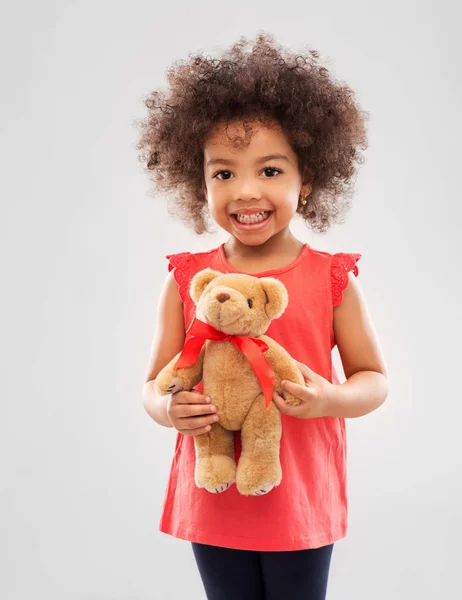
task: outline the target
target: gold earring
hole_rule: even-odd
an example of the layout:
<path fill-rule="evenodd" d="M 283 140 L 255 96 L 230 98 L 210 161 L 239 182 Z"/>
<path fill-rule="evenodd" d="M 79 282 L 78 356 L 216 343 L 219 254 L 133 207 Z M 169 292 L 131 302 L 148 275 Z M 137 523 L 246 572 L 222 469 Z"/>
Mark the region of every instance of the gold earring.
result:
<path fill-rule="evenodd" d="M 299 199 L 301 204 L 305 204 L 309 201 L 307 199 L 310 194 L 310 192 L 308 192 L 306 196 L 303 199 L 301 194 L 300 193 Z"/>

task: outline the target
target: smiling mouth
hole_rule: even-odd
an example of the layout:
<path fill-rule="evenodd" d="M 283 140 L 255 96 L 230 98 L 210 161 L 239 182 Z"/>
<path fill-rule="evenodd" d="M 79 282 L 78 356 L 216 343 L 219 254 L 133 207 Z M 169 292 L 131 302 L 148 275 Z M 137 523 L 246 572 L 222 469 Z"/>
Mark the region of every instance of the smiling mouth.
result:
<path fill-rule="evenodd" d="M 260 211 L 262 212 L 252 214 L 250 215 L 246 214 L 232 213 L 232 217 L 240 224 L 249 224 L 260 223 L 268 219 L 272 211 Z"/>

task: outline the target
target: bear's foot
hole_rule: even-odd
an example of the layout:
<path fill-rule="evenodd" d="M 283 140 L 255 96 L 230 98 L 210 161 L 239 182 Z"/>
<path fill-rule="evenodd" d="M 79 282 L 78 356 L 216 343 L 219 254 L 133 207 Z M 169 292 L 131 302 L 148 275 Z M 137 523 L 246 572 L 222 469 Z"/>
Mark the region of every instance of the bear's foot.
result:
<path fill-rule="evenodd" d="M 236 478 L 236 485 L 240 494 L 251 496 L 259 496 L 267 493 L 280 484 L 282 477 L 282 472 L 279 460 L 265 464 L 260 464 L 254 459 L 246 457 L 241 455 L 237 469 Z"/>
<path fill-rule="evenodd" d="M 226 490 L 235 482 L 236 472 L 236 465 L 234 459 L 225 455 L 214 455 L 210 457 L 196 459 L 195 478 L 196 484 L 199 488 L 203 488 L 212 493 L 220 493 Z"/>
<path fill-rule="evenodd" d="M 266 494 L 274 488 L 276 484 L 272 483 L 262 487 L 261 489 L 256 492 L 251 493 L 248 495 L 254 496 L 258 496 Z"/>

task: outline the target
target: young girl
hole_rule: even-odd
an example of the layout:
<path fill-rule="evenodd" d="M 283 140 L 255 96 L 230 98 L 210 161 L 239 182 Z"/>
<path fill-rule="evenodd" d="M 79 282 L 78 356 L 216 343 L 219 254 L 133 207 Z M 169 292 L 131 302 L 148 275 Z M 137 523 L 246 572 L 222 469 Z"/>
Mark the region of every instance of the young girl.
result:
<path fill-rule="evenodd" d="M 209 217 L 230 235 L 226 243 L 199 253 L 182 252 L 167 255 L 169 272 L 160 297 L 156 329 L 143 394 L 145 410 L 159 424 L 177 429 L 176 443 L 159 530 L 190 542 L 208 599 L 325 599 L 333 544 L 347 534 L 347 492 L 345 418 L 360 417 L 380 407 L 388 393 L 386 368 L 357 278 L 359 253 L 323 252 L 295 238 L 289 227 L 296 214 L 315 230 L 324 231 L 341 216 L 340 198 L 350 194 L 357 163 L 361 162 L 360 150 L 366 148 L 365 115 L 355 103 L 351 89 L 334 81 L 313 50 L 307 56 L 293 55 L 274 43 L 272 36 L 261 34 L 247 54 L 245 37 L 218 60 L 198 55 L 168 71 L 169 94 L 154 92 L 146 102 L 150 117 L 143 123 L 139 150 L 160 191 L 176 193 L 172 210 L 199 234 L 208 231 Z M 194 389 L 158 398 L 153 387 L 156 375 L 183 347 L 187 328 L 195 314 L 195 306 L 187 290 L 193 274 L 207 267 L 226 273 L 235 272 L 279 278 L 289 291 L 289 305 L 281 317 L 273 321 L 266 333 L 284 347 L 298 364 L 306 380 L 303 387 L 288 382 L 283 388 L 302 399 L 301 405 L 291 409 L 275 391 L 272 401 L 282 415 L 281 457 L 282 482 L 265 481 L 259 495 L 241 496 L 234 485 L 215 493 L 196 487 L 194 435 L 213 436 L 221 411 L 203 395 L 202 382 Z M 340 384 L 332 362 L 332 350 L 337 344 L 347 381 Z M 241 449 L 239 432 L 235 432 L 235 456 L 238 464 Z"/>

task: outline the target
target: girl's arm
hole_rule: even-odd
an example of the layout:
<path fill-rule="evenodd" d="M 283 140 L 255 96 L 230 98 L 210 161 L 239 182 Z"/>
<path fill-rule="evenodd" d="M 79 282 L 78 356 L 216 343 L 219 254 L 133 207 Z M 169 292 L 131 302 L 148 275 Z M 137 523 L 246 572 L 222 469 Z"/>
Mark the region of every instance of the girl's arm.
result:
<path fill-rule="evenodd" d="M 155 392 L 154 381 L 157 375 L 183 348 L 186 336 L 184 322 L 183 304 L 179 295 L 177 283 L 174 278 L 174 269 L 168 273 L 161 292 L 157 312 L 157 317 L 154 336 L 152 343 L 148 367 L 142 392 L 143 404 L 146 411 L 155 422 L 167 427 L 173 427 L 167 413 L 167 405 L 170 395 L 160 396 Z"/>
<path fill-rule="evenodd" d="M 333 324 L 335 337 L 347 381 L 332 388 L 331 408 L 328 416 L 349 418 L 362 416 L 371 412 L 379 407 L 384 401 L 388 394 L 388 382 L 386 365 L 380 348 L 378 339 L 363 295 L 358 282 L 353 273 L 348 272 L 349 282 L 343 293 L 342 302 L 334 308 Z"/>

